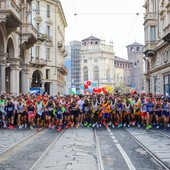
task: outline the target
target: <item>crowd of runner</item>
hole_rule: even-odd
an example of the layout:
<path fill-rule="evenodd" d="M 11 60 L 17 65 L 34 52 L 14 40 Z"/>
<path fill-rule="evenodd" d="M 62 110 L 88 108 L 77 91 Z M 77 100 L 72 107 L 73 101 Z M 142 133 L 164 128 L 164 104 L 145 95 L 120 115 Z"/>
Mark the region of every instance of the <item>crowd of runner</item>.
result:
<path fill-rule="evenodd" d="M 134 127 L 150 129 L 154 127 L 166 129 L 170 126 L 170 122 L 169 118 L 170 114 L 170 97 L 152 95 L 140 94 L 125 94 L 121 95 L 115 94 L 114 95 L 110 94 L 75 95 L 59 96 L 60 95 L 53 96 L 49 96 L 46 94 L 37 96 L 33 94 L 29 94 L 25 95 L 14 96 L 8 95 L 0 95 L 0 128 L 6 128 L 13 129 L 14 127 L 19 129 L 28 128 L 32 129 L 36 127 L 38 131 L 41 128 L 47 127 L 51 129 L 57 129 L 57 131 L 61 131 L 62 128 L 81 127 L 91 127 L 95 128 L 106 127 L 118 128 L 123 127 Z"/>

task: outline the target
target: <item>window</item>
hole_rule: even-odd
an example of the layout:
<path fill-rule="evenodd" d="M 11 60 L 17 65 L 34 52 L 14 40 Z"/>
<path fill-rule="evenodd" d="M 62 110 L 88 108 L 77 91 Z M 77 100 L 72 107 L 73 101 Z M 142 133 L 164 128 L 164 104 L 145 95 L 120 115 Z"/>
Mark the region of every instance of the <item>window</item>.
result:
<path fill-rule="evenodd" d="M 46 79 L 50 79 L 49 78 L 50 69 L 46 69 Z"/>
<path fill-rule="evenodd" d="M 140 47 L 137 47 L 137 51 L 140 51 Z"/>
<path fill-rule="evenodd" d="M 154 80 L 154 93 L 157 94 L 158 92 L 158 87 L 157 82 L 158 84 L 158 79 L 156 77 Z"/>
<path fill-rule="evenodd" d="M 87 63 L 87 59 L 84 59 L 84 63 Z"/>
<path fill-rule="evenodd" d="M 49 40 L 50 38 L 50 26 L 47 26 L 47 36 Z"/>
<path fill-rule="evenodd" d="M 50 48 L 47 48 L 46 51 L 46 59 L 49 60 L 50 60 Z"/>
<path fill-rule="evenodd" d="M 40 47 L 38 46 L 36 46 L 36 57 L 37 59 L 40 58 Z"/>
<path fill-rule="evenodd" d="M 98 81 L 99 79 L 99 67 L 98 66 L 94 66 L 93 71 L 93 77 L 94 81 Z"/>
<path fill-rule="evenodd" d="M 155 42 L 156 40 L 156 27 L 155 26 L 151 26 L 150 29 L 150 40 L 151 42 Z"/>
<path fill-rule="evenodd" d="M 94 62 L 98 62 L 98 59 L 94 59 Z"/>
<path fill-rule="evenodd" d="M 36 23 L 36 27 L 38 34 L 40 31 L 40 23 Z"/>
<path fill-rule="evenodd" d="M 131 46 L 131 52 L 135 51 L 134 50 L 133 46 L 132 48 Z"/>
<path fill-rule="evenodd" d="M 38 1 L 36 1 L 36 14 L 40 14 L 40 2 Z"/>
<path fill-rule="evenodd" d="M 88 67 L 86 65 L 83 69 L 83 77 L 84 81 L 87 81 L 88 79 Z"/>
<path fill-rule="evenodd" d="M 47 17 L 50 17 L 50 6 L 51 5 L 47 4 Z"/>

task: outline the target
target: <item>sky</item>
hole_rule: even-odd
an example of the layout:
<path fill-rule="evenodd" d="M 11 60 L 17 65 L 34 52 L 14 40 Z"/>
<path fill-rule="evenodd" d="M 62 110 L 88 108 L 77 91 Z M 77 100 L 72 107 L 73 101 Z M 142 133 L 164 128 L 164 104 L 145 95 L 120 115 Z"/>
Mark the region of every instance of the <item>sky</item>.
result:
<path fill-rule="evenodd" d="M 92 35 L 98 38 L 104 39 L 107 44 L 112 40 L 114 44 L 115 55 L 123 58 L 127 58 L 127 51 L 126 46 L 135 42 L 135 41 L 139 43 L 144 44 L 144 29 L 143 25 L 144 11 L 143 5 L 145 0 L 60 0 L 64 11 L 68 26 L 67 25 L 65 37 L 66 43 L 71 41 L 76 40 L 80 41 Z"/>

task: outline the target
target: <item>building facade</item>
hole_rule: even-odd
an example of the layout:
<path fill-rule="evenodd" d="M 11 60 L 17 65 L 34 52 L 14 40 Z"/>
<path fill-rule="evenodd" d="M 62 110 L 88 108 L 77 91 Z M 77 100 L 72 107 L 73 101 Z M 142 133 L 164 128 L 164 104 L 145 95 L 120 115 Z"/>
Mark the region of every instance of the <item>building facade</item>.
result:
<path fill-rule="evenodd" d="M 80 73 L 81 67 L 80 63 L 81 61 L 80 53 L 81 49 L 81 42 L 77 41 L 73 41 L 66 45 L 68 56 L 66 57 L 65 64 L 69 71 L 68 70 L 68 75 L 66 77 L 66 91 L 65 89 L 66 94 L 71 94 L 73 90 L 75 94 L 80 92 L 81 72 Z"/>
<path fill-rule="evenodd" d="M 33 9 L 32 18 L 32 22 L 38 33 L 37 42 L 34 47 L 30 51 L 30 88 L 41 88 L 41 90 L 46 92 L 51 95 L 52 94 L 63 94 L 65 90 L 65 76 L 68 71 L 64 64 L 65 58 L 67 55 L 65 47 L 65 29 L 67 24 L 62 7 L 61 2 L 57 0 L 34 0 L 32 4 Z"/>
<path fill-rule="evenodd" d="M 130 76 L 128 78 L 128 82 L 129 82 L 131 87 L 134 88 L 138 92 L 144 92 L 144 56 L 143 52 L 144 46 L 136 42 L 133 43 L 127 46 L 128 60 L 131 64 L 132 62 L 131 72 Z M 127 77 L 126 75 L 125 77 Z"/>
<path fill-rule="evenodd" d="M 131 75 L 133 64 L 134 63 L 128 62 L 130 61 L 124 59 L 117 56 L 115 56 L 114 63 L 115 70 L 114 75 L 114 85 L 117 86 L 121 83 L 122 83 L 127 86 L 130 87 L 131 87 Z"/>
<path fill-rule="evenodd" d="M 0 93 L 3 94 L 4 92 L 11 93 L 16 95 L 20 93 L 24 93 L 29 91 L 29 49 L 36 43 L 37 37 L 37 32 L 31 22 L 32 4 L 32 0 L 4 0 L 0 2 Z"/>
<path fill-rule="evenodd" d="M 107 85 L 113 87 L 114 83 L 114 57 L 113 44 L 111 41 L 109 45 L 108 45 L 102 40 L 93 36 L 91 36 L 87 38 L 83 40 L 82 39 L 81 56 L 81 83 L 79 84 L 83 85 L 89 80 L 93 83 L 95 82 L 97 85 L 97 87 L 103 87 Z"/>
<path fill-rule="evenodd" d="M 146 11 L 145 14 L 144 20 L 145 38 L 144 55 L 145 53 L 145 86 L 146 92 L 150 93 L 161 94 L 168 96 L 170 95 L 170 1 L 168 0 L 158 0 L 160 1 L 154 0 L 146 0 L 144 6 Z"/>

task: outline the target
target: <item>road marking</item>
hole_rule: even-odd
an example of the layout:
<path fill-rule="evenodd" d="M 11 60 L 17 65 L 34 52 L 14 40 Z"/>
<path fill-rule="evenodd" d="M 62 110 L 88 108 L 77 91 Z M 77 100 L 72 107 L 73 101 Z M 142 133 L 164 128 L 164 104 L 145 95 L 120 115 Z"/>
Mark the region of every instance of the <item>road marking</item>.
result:
<path fill-rule="evenodd" d="M 114 136 L 112 132 L 108 133 L 112 136 Z"/>
<path fill-rule="evenodd" d="M 130 159 L 127 155 L 125 151 L 123 149 L 120 144 L 116 144 L 117 147 L 124 158 L 126 163 L 129 168 L 129 170 L 136 170 Z"/>
<path fill-rule="evenodd" d="M 111 137 L 116 145 L 118 149 L 123 157 L 129 169 L 130 170 L 136 170 L 136 169 L 128 156 L 122 147 L 118 142 L 118 140 L 116 140 L 115 136 L 111 135 L 110 132 L 111 131 L 110 128 L 107 128 L 107 130 L 111 136 Z"/>

